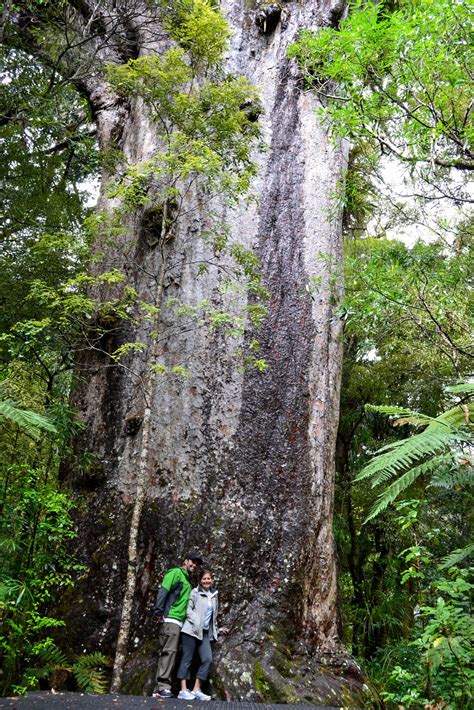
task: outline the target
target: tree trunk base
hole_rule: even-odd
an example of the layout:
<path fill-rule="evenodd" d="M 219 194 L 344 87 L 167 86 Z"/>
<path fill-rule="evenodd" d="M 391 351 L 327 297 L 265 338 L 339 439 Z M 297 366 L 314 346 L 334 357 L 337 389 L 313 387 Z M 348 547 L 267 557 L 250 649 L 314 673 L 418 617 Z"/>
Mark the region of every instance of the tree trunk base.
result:
<path fill-rule="evenodd" d="M 375 693 L 369 686 L 358 664 L 342 649 L 337 652 L 320 654 L 298 653 L 290 659 L 284 655 L 277 645 L 269 641 L 268 648 L 261 649 L 259 655 L 250 654 L 246 644 L 228 651 L 224 646 L 216 652 L 216 664 L 211 681 L 205 692 L 211 692 L 215 698 L 228 701 L 242 701 L 254 703 L 316 705 L 324 707 L 365 708 L 381 708 Z M 157 660 L 157 645 L 151 640 L 130 656 L 124 671 L 122 692 L 128 694 L 152 694 Z M 179 690 L 179 681 L 175 679 L 172 690 L 177 694 Z"/>

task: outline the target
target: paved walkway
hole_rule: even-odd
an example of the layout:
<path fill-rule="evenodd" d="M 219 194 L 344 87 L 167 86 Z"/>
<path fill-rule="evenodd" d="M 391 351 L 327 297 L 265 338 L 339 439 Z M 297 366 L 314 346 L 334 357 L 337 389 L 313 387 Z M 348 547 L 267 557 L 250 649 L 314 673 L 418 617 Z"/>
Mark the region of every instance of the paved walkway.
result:
<path fill-rule="evenodd" d="M 17 698 L 0 698 L 0 708 L 11 709 L 54 710 L 62 708 L 73 710 L 122 710 L 141 708 L 149 710 L 186 710 L 196 705 L 202 709 L 205 703 L 193 701 L 185 701 L 174 699 L 158 699 L 149 697 L 117 695 L 91 695 L 79 693 L 65 693 L 33 692 Z M 233 702 L 211 701 L 208 710 L 275 710 L 282 708 L 289 710 L 288 705 L 278 705 L 260 704 L 248 702 Z M 339 710 L 339 708 L 333 708 L 302 704 L 295 706 L 298 710 Z"/>

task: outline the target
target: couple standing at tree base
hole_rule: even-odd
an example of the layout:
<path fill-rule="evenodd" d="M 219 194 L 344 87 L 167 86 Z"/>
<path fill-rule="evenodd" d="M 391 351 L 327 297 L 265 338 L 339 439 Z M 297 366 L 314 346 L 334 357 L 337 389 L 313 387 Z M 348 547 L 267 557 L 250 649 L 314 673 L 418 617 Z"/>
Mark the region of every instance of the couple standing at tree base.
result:
<path fill-rule="evenodd" d="M 172 568 L 166 572 L 156 599 L 154 610 L 154 616 L 159 625 L 159 656 L 153 697 L 172 698 L 171 682 L 180 640 L 182 644 L 182 657 L 177 673 L 181 686 L 178 699 L 209 701 L 212 697 L 202 692 L 200 683 L 208 679 L 213 660 L 211 642 L 217 640 L 218 633 L 217 622 L 217 592 L 213 587 L 213 579 L 211 571 L 205 568 L 200 571 L 199 584 L 194 590 L 191 586 L 190 576 L 203 561 L 198 555 L 188 554 L 181 567 Z M 187 688 L 192 660 L 197 650 L 200 661 L 192 691 Z"/>

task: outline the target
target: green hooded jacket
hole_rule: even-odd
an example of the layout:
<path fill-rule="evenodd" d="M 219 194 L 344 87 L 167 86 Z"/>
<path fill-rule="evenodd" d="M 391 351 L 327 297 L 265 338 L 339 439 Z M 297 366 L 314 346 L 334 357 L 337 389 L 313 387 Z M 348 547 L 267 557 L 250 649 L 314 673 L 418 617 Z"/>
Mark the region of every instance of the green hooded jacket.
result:
<path fill-rule="evenodd" d="M 185 621 L 188 603 L 192 588 L 189 579 L 189 574 L 180 567 L 169 569 L 165 575 L 158 593 L 154 607 L 154 616 L 173 618 L 181 622 Z"/>

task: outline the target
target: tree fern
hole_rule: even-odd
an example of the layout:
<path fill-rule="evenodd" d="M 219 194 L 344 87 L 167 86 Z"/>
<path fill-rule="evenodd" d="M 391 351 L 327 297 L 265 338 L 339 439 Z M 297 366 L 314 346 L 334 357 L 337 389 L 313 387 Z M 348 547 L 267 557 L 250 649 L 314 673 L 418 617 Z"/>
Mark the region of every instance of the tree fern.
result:
<path fill-rule="evenodd" d="M 9 399 L 0 399 L 0 423 L 2 418 L 14 423 L 24 429 L 29 433 L 33 435 L 37 434 L 37 430 L 41 429 L 56 433 L 56 427 L 48 418 L 33 411 L 20 408 L 15 402 Z"/>
<path fill-rule="evenodd" d="M 366 522 L 378 515 L 421 476 L 429 476 L 431 485 L 456 486 L 455 480 L 467 482 L 472 479 L 472 467 L 468 458 L 462 451 L 471 445 L 472 418 L 474 410 L 474 403 L 459 403 L 435 418 L 403 408 L 383 406 L 368 406 L 368 410 L 399 418 L 394 421 L 395 425 L 411 424 L 424 429 L 404 439 L 391 443 L 381 448 L 370 462 L 357 476 L 355 480 L 371 479 L 372 488 L 385 484 L 393 478 L 397 479 L 382 491 L 366 519 Z M 471 391 L 471 383 L 458 383 L 449 390 L 456 394 Z"/>

